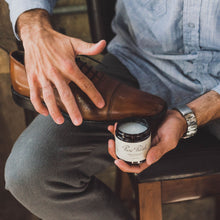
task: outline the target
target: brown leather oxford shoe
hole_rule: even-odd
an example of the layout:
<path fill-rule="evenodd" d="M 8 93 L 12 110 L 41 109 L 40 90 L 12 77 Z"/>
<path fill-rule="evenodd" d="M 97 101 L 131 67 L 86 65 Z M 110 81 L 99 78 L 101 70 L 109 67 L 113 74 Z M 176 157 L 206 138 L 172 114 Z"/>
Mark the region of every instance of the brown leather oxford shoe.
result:
<path fill-rule="evenodd" d="M 84 93 L 72 82 L 69 85 L 76 99 L 79 108 L 83 117 L 84 121 L 103 121 L 112 122 L 131 117 L 139 117 L 146 118 L 152 124 L 158 124 L 162 119 L 167 109 L 165 101 L 156 96 L 139 90 L 122 83 L 122 82 L 116 80 L 101 72 L 96 71 L 94 68 L 90 67 L 79 59 L 76 59 L 77 64 L 81 70 L 94 84 L 97 89 L 101 94 L 105 101 L 105 105 L 102 109 L 98 109 Z M 10 71 L 12 86 L 12 93 L 15 103 L 26 109 L 35 110 L 30 100 L 30 91 L 24 66 L 24 53 L 21 51 L 15 51 L 10 54 Z M 63 114 L 68 117 L 66 110 L 55 88 L 54 89 L 57 102 Z"/>

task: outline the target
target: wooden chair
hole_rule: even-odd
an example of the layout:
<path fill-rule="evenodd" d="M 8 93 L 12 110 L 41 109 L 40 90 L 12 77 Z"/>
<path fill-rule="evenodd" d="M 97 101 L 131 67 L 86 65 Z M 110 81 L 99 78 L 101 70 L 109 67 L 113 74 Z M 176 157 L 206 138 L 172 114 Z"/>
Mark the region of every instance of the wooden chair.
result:
<path fill-rule="evenodd" d="M 137 219 L 144 220 L 162 220 L 162 205 L 165 204 L 188 200 L 197 199 L 208 196 L 216 196 L 218 202 L 219 201 L 220 187 L 220 142 L 213 136 L 203 129 L 200 129 L 196 136 L 187 140 L 182 140 L 176 149 L 168 153 L 159 161 L 138 175 L 130 175 L 133 188 L 135 190 L 137 210 Z M 91 33 L 94 43 L 101 39 L 106 39 L 108 41 L 115 35 L 111 32 L 110 23 L 114 14 L 114 6 L 116 1 L 87 0 L 89 20 L 90 22 Z M 119 194 L 123 194 L 122 197 L 128 189 L 122 189 L 122 187 L 128 186 L 128 183 L 122 180 L 126 180 L 126 174 L 121 172 L 118 179 L 117 186 Z M 218 211 L 216 214 L 216 220 L 220 218 Z"/>
<path fill-rule="evenodd" d="M 213 136 L 203 129 L 201 129 L 196 136 L 188 140 L 184 140 L 180 142 L 176 149 L 168 153 L 159 161 L 138 175 L 132 177 L 136 192 L 137 214 L 139 220 L 162 220 L 162 204 L 165 204 L 183 201 L 197 199 L 210 196 L 215 196 L 217 201 L 219 201 L 220 189 L 220 142 Z M 216 213 L 216 220 L 220 218 L 219 212 L 217 208 Z M 215 207 L 219 207 L 218 203 Z"/>

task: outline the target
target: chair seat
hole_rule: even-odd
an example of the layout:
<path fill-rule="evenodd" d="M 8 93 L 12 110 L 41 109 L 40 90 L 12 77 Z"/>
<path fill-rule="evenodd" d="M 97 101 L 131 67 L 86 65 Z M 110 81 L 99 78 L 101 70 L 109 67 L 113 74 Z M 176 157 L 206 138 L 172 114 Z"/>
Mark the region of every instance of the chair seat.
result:
<path fill-rule="evenodd" d="M 195 136 L 189 139 L 185 140 L 181 140 L 176 148 L 165 155 L 156 163 L 151 166 L 138 175 L 136 175 L 136 179 L 138 183 L 166 180 L 177 179 L 207 175 L 214 173 L 220 173 L 220 144 L 219 140 L 212 135 L 208 133 L 202 128 Z"/>

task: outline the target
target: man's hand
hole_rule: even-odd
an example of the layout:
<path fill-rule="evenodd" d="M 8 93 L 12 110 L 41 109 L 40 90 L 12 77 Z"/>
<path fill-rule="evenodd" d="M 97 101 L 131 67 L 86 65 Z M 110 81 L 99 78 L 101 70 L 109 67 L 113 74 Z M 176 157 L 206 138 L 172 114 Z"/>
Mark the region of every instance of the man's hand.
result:
<path fill-rule="evenodd" d="M 115 163 L 123 172 L 139 173 L 148 167 L 152 164 L 156 162 L 165 154 L 176 147 L 180 139 L 187 130 L 187 124 L 185 119 L 178 111 L 174 110 L 169 110 L 166 115 L 165 119 L 162 123 L 157 132 L 155 136 L 152 140 L 152 146 L 147 154 L 146 162 L 137 166 L 130 166 L 125 162 L 117 158 L 115 151 L 115 144 L 113 140 L 109 140 L 108 149 L 110 155 L 115 159 Z M 210 91 L 187 104 L 193 111 L 196 116 L 198 126 L 201 126 L 213 120 L 220 118 L 220 96 L 216 91 Z M 114 134 L 116 126 L 109 126 L 108 129 L 112 134 Z"/>
<path fill-rule="evenodd" d="M 115 145 L 114 140 L 109 140 L 108 146 L 109 154 L 115 159 L 115 163 L 122 171 L 132 173 L 139 173 L 141 172 L 152 164 L 156 162 L 165 154 L 176 147 L 180 139 L 186 131 L 187 126 L 185 120 L 178 111 L 173 110 L 169 110 L 166 115 L 165 119 L 158 130 L 155 136 L 152 140 L 152 146 L 148 152 L 146 158 L 146 162 L 143 163 L 139 165 L 131 166 L 122 160 L 118 159 L 115 153 Z M 109 126 L 108 129 L 112 134 L 114 134 L 116 126 Z"/>
<path fill-rule="evenodd" d="M 30 97 L 36 111 L 46 116 L 49 113 L 53 119 L 57 124 L 62 124 L 64 119 L 56 103 L 53 87 L 56 88 L 67 111 L 72 121 L 76 125 L 80 125 L 82 122 L 82 117 L 74 97 L 68 85 L 71 80 L 84 92 L 85 92 L 88 96 L 98 108 L 102 108 L 105 104 L 102 97 L 93 84 L 80 70 L 75 62 L 75 57 L 80 54 L 83 55 L 95 55 L 100 53 L 105 48 L 106 42 L 103 40 L 95 44 L 85 42 L 79 39 L 68 37 L 53 30 L 50 24 L 48 14 L 45 10 L 37 9 L 26 12 L 19 16 L 17 23 L 18 34 L 23 42 L 25 53 L 25 65 L 30 91 Z M 46 107 L 42 104 L 40 97 L 42 94 Z"/>

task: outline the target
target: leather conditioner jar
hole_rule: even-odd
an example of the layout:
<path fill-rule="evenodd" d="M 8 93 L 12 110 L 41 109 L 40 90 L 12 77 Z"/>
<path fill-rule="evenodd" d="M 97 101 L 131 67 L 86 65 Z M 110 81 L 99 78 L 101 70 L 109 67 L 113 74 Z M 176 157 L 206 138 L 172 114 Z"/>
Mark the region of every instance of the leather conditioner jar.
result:
<path fill-rule="evenodd" d="M 151 145 L 151 134 L 149 125 L 145 119 L 132 119 L 128 120 L 125 120 L 118 122 L 115 133 L 115 138 L 116 156 L 120 159 L 121 159 L 130 164 L 140 164 L 146 161 L 146 155 Z"/>

